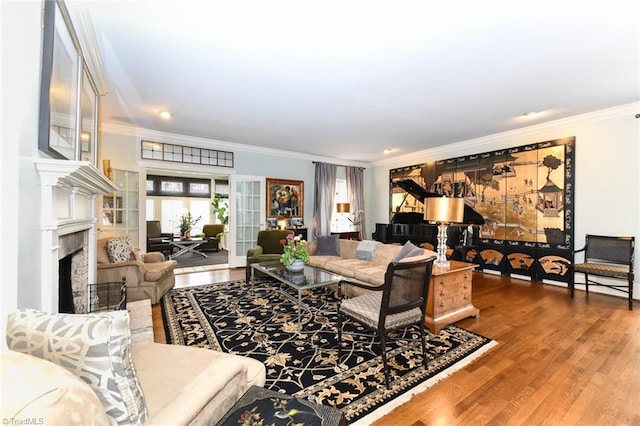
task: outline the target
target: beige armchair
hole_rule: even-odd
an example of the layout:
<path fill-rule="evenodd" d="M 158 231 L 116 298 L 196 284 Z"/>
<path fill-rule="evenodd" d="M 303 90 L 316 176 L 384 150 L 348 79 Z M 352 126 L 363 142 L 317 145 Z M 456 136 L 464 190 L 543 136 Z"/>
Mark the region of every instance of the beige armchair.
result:
<path fill-rule="evenodd" d="M 99 283 L 122 281 L 125 277 L 127 288 L 127 302 L 150 299 L 152 304 L 156 304 L 175 284 L 174 270 L 178 263 L 174 260 L 166 260 L 161 252 L 143 253 L 142 260 L 133 260 L 117 263 L 111 263 L 109 257 L 107 249 L 107 241 L 111 238 L 102 238 L 97 241 L 97 278 Z"/>

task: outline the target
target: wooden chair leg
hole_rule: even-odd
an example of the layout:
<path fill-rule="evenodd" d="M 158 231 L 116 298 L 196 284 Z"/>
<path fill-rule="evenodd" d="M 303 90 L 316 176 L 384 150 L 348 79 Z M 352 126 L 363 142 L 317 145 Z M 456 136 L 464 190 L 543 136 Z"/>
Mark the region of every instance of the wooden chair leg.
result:
<path fill-rule="evenodd" d="M 385 333 L 379 333 L 379 337 L 381 346 L 382 357 L 383 361 L 383 368 L 384 370 L 386 387 L 390 390 L 389 377 L 389 372 L 388 365 L 386 357 L 386 338 Z"/>
<path fill-rule="evenodd" d="M 628 302 L 629 310 L 631 311 L 633 308 L 633 281 L 631 280 L 629 280 L 628 295 Z"/>
<path fill-rule="evenodd" d="M 584 273 L 585 279 L 585 289 L 587 296 L 589 293 L 589 281 L 588 274 L 586 273 Z"/>
<path fill-rule="evenodd" d="M 342 321 L 340 312 L 338 307 L 337 323 L 338 331 L 338 362 L 339 364 L 341 359 L 342 353 Z"/>
<path fill-rule="evenodd" d="M 425 328 L 423 323 L 421 321 L 420 326 L 420 332 L 422 345 L 423 361 L 423 365 L 426 369 L 427 367 L 427 356 L 426 351 L 425 332 Z"/>

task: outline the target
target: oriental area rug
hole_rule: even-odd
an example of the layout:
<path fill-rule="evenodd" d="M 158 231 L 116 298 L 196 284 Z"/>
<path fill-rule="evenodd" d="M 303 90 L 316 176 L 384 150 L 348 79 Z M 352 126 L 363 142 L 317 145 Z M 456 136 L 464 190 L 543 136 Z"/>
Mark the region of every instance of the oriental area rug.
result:
<path fill-rule="evenodd" d="M 373 335 L 367 336 L 348 334 L 366 332 L 357 322 L 347 320 L 343 325 L 343 342 L 342 357 L 338 359 L 336 296 L 330 288 L 319 288 L 302 293 L 303 308 L 299 311 L 296 292 L 269 279 L 257 279 L 253 287 L 241 280 L 186 288 L 172 289 L 161 301 L 163 319 L 168 343 L 208 348 L 258 359 L 266 366 L 267 374 L 265 388 L 341 409 L 349 424 L 369 424 L 424 390 L 468 365 L 498 343 L 492 340 L 454 325 L 448 326 L 437 335 L 427 333 L 428 368 L 422 368 L 422 354 L 418 329 L 409 329 L 397 332 L 395 338 L 387 340 L 387 357 L 389 362 L 391 389 L 386 388 L 378 340 Z"/>

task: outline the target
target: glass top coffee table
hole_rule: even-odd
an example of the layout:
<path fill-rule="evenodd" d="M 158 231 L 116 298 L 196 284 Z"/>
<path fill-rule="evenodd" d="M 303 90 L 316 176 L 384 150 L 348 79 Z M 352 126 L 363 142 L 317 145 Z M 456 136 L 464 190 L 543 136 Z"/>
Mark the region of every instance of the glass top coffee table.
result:
<path fill-rule="evenodd" d="M 290 272 L 278 261 L 270 261 L 251 264 L 251 274 L 250 283 L 253 288 L 255 280 L 255 270 L 259 271 L 275 279 L 293 289 L 297 291 L 298 315 L 298 322 L 301 323 L 301 311 L 304 309 L 310 312 L 311 307 L 302 302 L 302 292 L 311 289 L 336 284 L 345 277 L 311 266 L 305 265 L 303 270 L 299 272 Z M 287 292 L 283 292 L 284 296 L 291 297 Z"/>

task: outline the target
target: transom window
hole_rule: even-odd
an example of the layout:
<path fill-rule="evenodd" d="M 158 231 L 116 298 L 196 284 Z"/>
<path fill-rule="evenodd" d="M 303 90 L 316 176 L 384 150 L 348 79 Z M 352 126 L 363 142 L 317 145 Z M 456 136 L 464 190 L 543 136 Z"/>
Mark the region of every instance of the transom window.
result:
<path fill-rule="evenodd" d="M 210 149 L 199 148 L 167 143 L 147 141 L 143 140 L 141 143 L 141 158 L 145 159 L 205 165 L 234 168 L 234 156 L 233 152 Z"/>
<path fill-rule="evenodd" d="M 183 197 L 211 198 L 211 180 L 205 179 L 160 176 L 148 175 L 146 182 L 146 190 L 148 196 L 160 196 Z"/>

